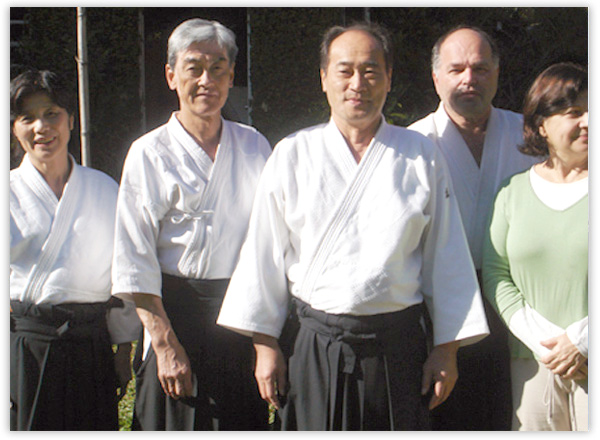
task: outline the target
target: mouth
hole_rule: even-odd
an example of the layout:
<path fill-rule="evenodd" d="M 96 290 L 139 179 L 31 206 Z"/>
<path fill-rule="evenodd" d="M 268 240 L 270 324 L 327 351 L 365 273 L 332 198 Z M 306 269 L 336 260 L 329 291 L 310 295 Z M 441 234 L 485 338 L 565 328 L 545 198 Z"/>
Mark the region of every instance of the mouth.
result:
<path fill-rule="evenodd" d="M 348 97 L 350 98 L 346 98 L 346 102 L 347 102 L 353 106 L 359 106 L 367 103 L 369 101 L 368 100 L 362 97 Z"/>
<path fill-rule="evenodd" d="M 478 91 L 474 90 L 471 90 L 467 91 L 461 91 L 459 92 L 459 96 L 465 98 L 477 98 L 481 96 L 481 95 Z"/>
<path fill-rule="evenodd" d="M 34 146 L 40 148 L 45 148 L 52 144 L 56 138 L 52 138 L 48 139 L 40 139 L 34 140 Z"/>

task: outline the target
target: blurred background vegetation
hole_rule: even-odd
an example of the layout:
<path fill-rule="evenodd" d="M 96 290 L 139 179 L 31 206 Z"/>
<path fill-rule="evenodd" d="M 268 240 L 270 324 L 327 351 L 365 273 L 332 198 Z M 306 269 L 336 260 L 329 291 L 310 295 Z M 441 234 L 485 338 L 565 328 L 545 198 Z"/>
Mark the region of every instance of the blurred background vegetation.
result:
<path fill-rule="evenodd" d="M 226 118 L 252 124 L 266 136 L 273 145 L 283 137 L 299 129 L 329 120 L 329 109 L 320 85 L 319 72 L 319 45 L 323 32 L 332 25 L 367 19 L 384 25 L 392 33 L 395 45 L 393 83 L 384 111 L 387 121 L 405 126 L 435 110 L 438 104 L 430 73 L 430 50 L 437 38 L 448 29 L 459 24 L 470 24 L 485 29 L 497 42 L 502 56 L 499 89 L 494 105 L 519 112 L 525 92 L 537 74 L 556 61 L 573 61 L 588 65 L 588 7 L 473 7 L 293 8 L 189 8 L 134 8 L 86 7 L 89 68 L 90 126 L 92 165 L 119 180 L 124 159 L 131 142 L 144 133 L 166 122 L 171 112 L 177 109 L 176 94 L 169 90 L 164 79 L 167 39 L 174 27 L 185 19 L 196 17 L 218 20 L 236 33 L 240 51 L 236 64 L 235 86 L 224 112 Z M 10 69 L 11 78 L 29 67 L 55 70 L 67 76 L 77 88 L 76 7 L 10 7 L 11 60 Z M 131 381 L 127 395 L 120 403 L 120 430 L 130 430 L 135 381 Z M 79 140 L 77 126 L 70 143 L 71 153 L 79 160 Z M 11 144 L 11 169 L 20 163 L 20 147 Z"/>
<path fill-rule="evenodd" d="M 319 44 L 324 31 L 332 25 L 367 19 L 384 25 L 392 32 L 395 45 L 395 59 L 392 90 L 387 99 L 385 115 L 390 122 L 405 126 L 434 110 L 438 103 L 430 75 L 430 50 L 435 41 L 446 29 L 464 23 L 479 26 L 497 40 L 501 54 L 501 70 L 499 91 L 494 102 L 496 106 L 519 111 L 525 91 L 538 73 L 553 62 L 570 60 L 588 65 L 588 7 L 467 7 L 295 8 L 135 8 L 87 7 L 87 34 L 89 65 L 90 127 L 92 165 L 119 180 L 123 161 L 131 142 L 145 132 L 166 122 L 171 112 L 177 109 L 177 100 L 164 81 L 164 69 L 167 38 L 175 26 L 187 18 L 198 17 L 218 20 L 235 31 L 240 49 L 236 65 L 235 89 L 231 93 L 231 102 L 224 112 L 226 118 L 251 123 L 267 136 L 273 145 L 283 137 L 301 128 L 329 120 L 328 106 L 320 87 L 318 59 Z M 28 67 L 57 70 L 66 75 L 77 88 L 76 8 L 56 7 L 11 8 L 11 77 Z M 79 159 L 76 130 L 72 138 L 71 152 Z M 18 147 L 11 161 L 11 167 L 19 163 Z"/>

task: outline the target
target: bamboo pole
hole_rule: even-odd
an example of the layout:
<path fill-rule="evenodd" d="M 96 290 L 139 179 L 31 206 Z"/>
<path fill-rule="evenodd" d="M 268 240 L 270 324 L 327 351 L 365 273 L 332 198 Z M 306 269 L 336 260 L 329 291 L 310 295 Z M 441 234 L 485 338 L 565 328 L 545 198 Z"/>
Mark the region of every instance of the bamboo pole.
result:
<path fill-rule="evenodd" d="M 89 123 L 89 99 L 88 76 L 87 49 L 86 20 L 86 8 L 82 7 L 77 7 L 77 39 L 78 53 L 77 57 L 78 73 L 79 104 L 80 120 L 81 156 L 81 162 L 83 166 L 91 166 L 89 131 L 88 127 Z"/>

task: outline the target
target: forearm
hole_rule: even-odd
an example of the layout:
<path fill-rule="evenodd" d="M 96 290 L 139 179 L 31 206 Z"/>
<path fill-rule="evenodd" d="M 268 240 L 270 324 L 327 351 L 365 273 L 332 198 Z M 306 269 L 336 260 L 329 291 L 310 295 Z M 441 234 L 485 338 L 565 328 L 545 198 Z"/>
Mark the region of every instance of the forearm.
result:
<path fill-rule="evenodd" d="M 163 305 L 161 297 L 152 294 L 140 293 L 134 293 L 133 298 L 136 305 L 136 310 L 142 324 L 151 336 L 152 345 L 155 350 L 160 350 L 179 343 Z"/>
<path fill-rule="evenodd" d="M 138 314 L 142 323 L 151 336 L 151 344 L 156 354 L 158 378 L 166 394 L 175 399 L 192 395 L 193 391 L 191 364 L 184 348 L 180 343 L 172 327 L 169 319 L 164 309 L 161 298 L 155 295 L 145 294 L 134 294 L 133 296 Z"/>
<path fill-rule="evenodd" d="M 256 357 L 255 376 L 259 389 L 260 394 L 263 399 L 278 409 L 281 407 L 280 396 L 286 395 L 287 384 L 287 380 L 286 376 L 287 368 L 285 361 L 277 340 L 275 337 L 259 333 L 253 333 L 253 342 L 256 352 Z"/>

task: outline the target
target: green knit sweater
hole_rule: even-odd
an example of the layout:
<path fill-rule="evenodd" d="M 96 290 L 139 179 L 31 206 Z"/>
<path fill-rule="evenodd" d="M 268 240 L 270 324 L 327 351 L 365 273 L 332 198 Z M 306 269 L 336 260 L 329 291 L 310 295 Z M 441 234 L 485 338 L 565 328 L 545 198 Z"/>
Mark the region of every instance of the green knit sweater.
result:
<path fill-rule="evenodd" d="M 487 235 L 484 241 L 483 260 L 484 293 L 507 325 L 515 312 L 523 307 L 526 303 L 551 322 L 563 328 L 588 315 L 588 195 L 564 211 L 557 211 L 548 207 L 537 198 L 530 184 L 530 170 L 508 178 L 499 190 L 491 212 Z M 512 357 L 533 358 L 533 353 L 512 335 L 510 343 Z"/>

